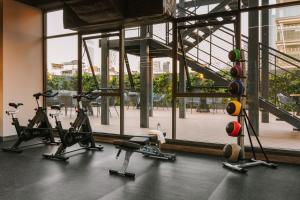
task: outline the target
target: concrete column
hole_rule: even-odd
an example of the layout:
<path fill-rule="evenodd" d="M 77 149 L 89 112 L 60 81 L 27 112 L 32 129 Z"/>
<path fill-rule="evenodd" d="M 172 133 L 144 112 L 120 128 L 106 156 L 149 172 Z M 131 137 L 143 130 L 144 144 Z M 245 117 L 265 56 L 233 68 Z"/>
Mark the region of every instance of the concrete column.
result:
<path fill-rule="evenodd" d="M 249 12 L 249 26 L 248 55 L 248 71 L 247 90 L 247 94 L 249 113 L 249 117 L 257 134 L 259 133 L 259 104 L 258 95 L 259 89 L 258 91 L 259 85 L 259 56 L 258 58 L 259 46 L 258 44 L 259 40 L 259 11 L 253 11 Z M 258 6 L 258 1 L 249 1 L 249 6 L 251 7 Z"/>
<path fill-rule="evenodd" d="M 103 38 L 102 40 L 101 38 L 101 86 L 102 88 L 106 88 L 108 87 L 109 75 L 109 53 L 108 40 L 107 38 Z M 101 99 L 101 124 L 108 125 L 109 125 L 109 97 L 106 97 L 102 96 Z"/>
<path fill-rule="evenodd" d="M 147 35 L 147 26 L 143 26 L 144 27 L 141 27 L 140 54 L 140 78 L 141 82 L 140 95 L 140 127 L 143 128 L 148 128 L 149 126 L 149 106 L 150 80 L 150 69 L 149 65 L 150 61 L 149 50 L 149 45 L 146 39 Z"/>
<path fill-rule="evenodd" d="M 268 100 L 269 98 L 269 51 L 266 47 L 270 46 L 269 43 L 269 10 L 262 10 L 261 13 L 261 26 L 262 24 L 261 31 L 261 41 L 263 45 L 262 48 L 262 58 L 261 63 L 262 67 L 261 72 L 261 94 L 264 99 Z M 261 121 L 264 123 L 269 123 L 269 112 L 265 111 L 263 111 L 261 115 Z M 262 0 L 262 5 L 268 5 L 268 0 Z"/>
<path fill-rule="evenodd" d="M 181 93 L 186 92 L 186 73 L 184 69 L 184 65 L 182 61 L 180 61 L 179 64 L 179 92 Z M 179 103 L 179 118 L 186 118 L 186 98 L 180 98 Z"/>

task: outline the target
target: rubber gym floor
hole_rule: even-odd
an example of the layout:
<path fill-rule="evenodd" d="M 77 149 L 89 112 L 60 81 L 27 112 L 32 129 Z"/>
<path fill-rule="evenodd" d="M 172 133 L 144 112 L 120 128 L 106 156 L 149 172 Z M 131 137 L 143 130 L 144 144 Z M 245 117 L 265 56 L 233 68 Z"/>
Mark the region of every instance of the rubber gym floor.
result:
<path fill-rule="evenodd" d="M 175 163 L 144 158 L 139 154 L 133 154 L 129 169 L 136 172 L 135 181 L 124 177 L 111 176 L 108 172 L 109 168 L 118 169 L 122 163 L 124 154 L 119 159 L 115 161 L 116 149 L 112 145 L 104 144 L 104 152 L 80 152 L 70 158 L 68 162 L 52 161 L 46 160 L 41 157 L 42 153 L 50 151 L 56 147 L 39 146 L 25 151 L 21 154 L 16 154 L 0 152 L 0 200 L 7 200 L 203 200 L 268 200 L 300 200 L 300 166 L 281 164 L 277 170 L 261 167 L 251 168 L 247 174 L 240 174 L 229 171 L 221 166 L 222 158 L 201 155 L 178 153 Z M 10 144 L 4 142 L 1 146 Z"/>

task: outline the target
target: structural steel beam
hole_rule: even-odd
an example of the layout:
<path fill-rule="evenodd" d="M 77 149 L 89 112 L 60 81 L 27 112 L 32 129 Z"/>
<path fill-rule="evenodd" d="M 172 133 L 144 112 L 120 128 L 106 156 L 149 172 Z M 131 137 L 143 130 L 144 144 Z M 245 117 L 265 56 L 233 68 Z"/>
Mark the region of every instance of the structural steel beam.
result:
<path fill-rule="evenodd" d="M 149 59 L 149 88 L 150 86 L 149 91 L 149 116 L 152 117 L 153 115 L 153 59 L 151 56 Z M 149 37 L 152 38 L 153 38 L 153 25 L 149 25 L 151 26 L 148 26 Z M 149 46 L 149 52 L 150 50 L 150 44 Z M 150 52 L 149 55 L 150 57 Z"/>
<path fill-rule="evenodd" d="M 135 87 L 134 82 L 131 71 L 128 57 L 127 53 L 125 53 L 124 56 L 125 63 L 126 67 L 129 80 L 130 85 L 130 89 L 131 91 L 135 91 Z"/>
<path fill-rule="evenodd" d="M 150 71 L 149 69 L 150 69 L 149 65 L 150 61 L 149 50 L 149 46 L 148 41 L 144 39 L 147 37 L 147 26 L 142 26 L 141 29 L 140 51 L 140 78 L 141 82 L 140 95 L 140 127 L 143 128 L 148 128 L 149 126 L 149 103 L 150 83 L 150 79 L 149 81 L 150 75 L 149 76 Z"/>
<path fill-rule="evenodd" d="M 248 73 L 247 88 L 248 102 L 249 118 L 251 121 L 255 131 L 258 135 L 259 131 L 259 76 L 259 58 L 258 54 L 259 46 L 259 13 L 256 9 L 256 11 L 253 11 L 249 12 L 248 22 L 249 26 L 249 37 L 248 44 L 249 42 L 248 49 Z M 248 6 L 258 6 L 258 2 L 254 1 L 250 1 Z M 251 134 L 253 134 L 251 130 Z"/>
<path fill-rule="evenodd" d="M 172 66 L 173 64 L 172 71 L 172 139 L 176 139 L 176 102 L 177 84 L 177 67 L 178 53 L 177 55 L 178 47 L 178 33 L 177 24 L 178 23 L 174 22 L 172 24 L 173 29 L 172 40 Z"/>
<path fill-rule="evenodd" d="M 109 76 L 109 53 L 108 38 L 102 38 L 101 41 L 101 87 L 104 88 L 108 88 Z M 106 97 L 102 96 L 101 99 L 101 124 L 108 125 L 109 125 L 109 97 Z"/>
<path fill-rule="evenodd" d="M 88 60 L 92 74 L 96 89 L 100 90 L 99 89 L 99 84 L 95 74 L 93 63 L 91 59 L 91 58 L 88 48 L 86 41 L 87 40 L 83 40 L 83 42 L 85 50 Z"/>
<path fill-rule="evenodd" d="M 250 3 L 256 3 L 258 2 L 253 0 L 249 1 L 249 7 L 235 10 L 229 11 L 225 11 L 212 13 L 200 15 L 183 17 L 178 18 L 174 19 L 174 21 L 179 22 L 183 22 L 201 20 L 205 20 L 220 17 L 234 16 L 240 13 L 248 12 L 252 11 L 256 11 L 268 9 L 280 8 L 292 6 L 296 6 L 300 5 L 300 1 L 293 1 L 282 3 L 269 5 L 255 6 L 251 6 Z"/>
<path fill-rule="evenodd" d="M 269 10 L 263 10 L 261 13 L 261 43 L 263 44 L 261 48 L 261 94 L 264 99 L 268 100 L 269 98 L 269 47 Z M 261 117 L 261 121 L 264 123 L 269 123 L 269 112 L 266 111 L 262 111 Z M 269 0 L 262 0 L 262 4 L 264 5 L 268 5 Z"/>
<path fill-rule="evenodd" d="M 81 93 L 83 89 L 82 84 L 83 86 L 82 77 L 82 35 L 80 34 L 78 34 L 78 71 L 77 78 L 78 76 L 77 89 L 78 93 Z"/>
<path fill-rule="evenodd" d="M 152 117 L 153 117 L 153 58 L 150 57 L 149 60 L 149 116 Z"/>
<path fill-rule="evenodd" d="M 124 43 L 125 37 L 125 33 L 124 29 L 120 29 L 119 34 L 120 32 L 119 39 L 119 77 L 120 101 L 120 135 L 124 135 L 124 122 L 125 118 L 124 111 L 124 61 L 125 47 Z"/>
<path fill-rule="evenodd" d="M 188 1 L 183 3 L 185 4 L 181 5 L 185 8 L 197 7 L 210 5 L 213 4 L 221 3 L 224 0 L 195 0 L 193 1 Z"/>
<path fill-rule="evenodd" d="M 182 42 L 182 36 L 180 33 L 180 29 L 179 32 L 179 40 L 181 45 L 181 49 L 183 57 L 183 60 L 179 61 L 179 88 L 178 88 L 180 93 L 185 93 L 186 91 L 186 80 L 188 80 L 188 82 L 190 88 L 190 80 L 187 73 L 188 73 L 187 65 L 186 63 L 184 50 L 184 46 Z M 179 101 L 179 118 L 186 118 L 186 98 L 180 98 Z M 180 0 L 178 5 L 182 7 L 184 7 L 185 2 L 184 0 Z M 179 16 L 181 17 L 185 16 L 185 12 L 184 12 L 181 10 L 179 10 Z M 184 25 L 186 23 L 182 22 L 178 24 L 180 25 Z"/>

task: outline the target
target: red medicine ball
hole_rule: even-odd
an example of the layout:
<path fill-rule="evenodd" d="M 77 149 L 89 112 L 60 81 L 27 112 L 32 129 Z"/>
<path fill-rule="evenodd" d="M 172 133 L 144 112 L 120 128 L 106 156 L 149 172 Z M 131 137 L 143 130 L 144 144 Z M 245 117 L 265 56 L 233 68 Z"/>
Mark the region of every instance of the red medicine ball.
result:
<path fill-rule="evenodd" d="M 241 134 L 242 128 L 241 130 L 241 125 L 240 123 L 236 121 L 231 121 L 233 122 L 228 123 L 226 127 L 226 131 L 228 135 L 229 136 L 233 137 L 237 137 Z"/>

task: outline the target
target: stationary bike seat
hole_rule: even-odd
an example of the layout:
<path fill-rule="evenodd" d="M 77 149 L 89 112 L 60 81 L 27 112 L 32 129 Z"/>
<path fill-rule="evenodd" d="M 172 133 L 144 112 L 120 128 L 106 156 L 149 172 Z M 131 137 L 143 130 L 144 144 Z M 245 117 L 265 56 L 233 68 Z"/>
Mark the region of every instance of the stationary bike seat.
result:
<path fill-rule="evenodd" d="M 9 103 L 9 106 L 12 107 L 16 109 L 24 104 L 22 103 Z"/>
<path fill-rule="evenodd" d="M 141 145 L 145 145 L 149 143 L 150 139 L 149 137 L 133 137 L 128 141 L 135 143 L 137 143 Z"/>
<path fill-rule="evenodd" d="M 129 149 L 136 150 L 140 149 L 140 145 L 136 143 L 125 140 L 117 140 L 113 141 L 113 143 L 114 145 L 119 147 L 121 149 Z"/>

